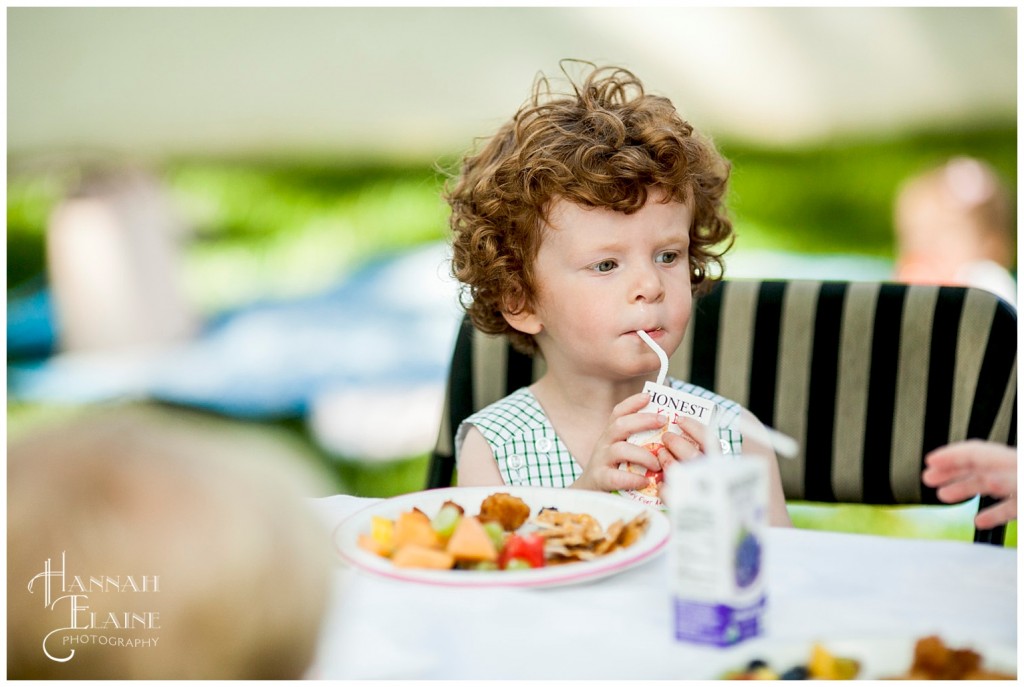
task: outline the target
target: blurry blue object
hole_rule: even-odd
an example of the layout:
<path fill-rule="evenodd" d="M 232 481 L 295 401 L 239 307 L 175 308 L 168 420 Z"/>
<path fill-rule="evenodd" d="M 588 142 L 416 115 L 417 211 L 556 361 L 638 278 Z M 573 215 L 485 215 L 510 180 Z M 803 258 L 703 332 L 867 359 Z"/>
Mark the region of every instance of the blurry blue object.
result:
<path fill-rule="evenodd" d="M 50 356 L 56 350 L 57 336 L 51 298 L 49 290 L 43 285 L 32 284 L 27 288 L 8 294 L 7 311 L 7 355 L 9 359 L 44 358 Z"/>
<path fill-rule="evenodd" d="M 246 419 L 303 418 L 316 442 L 333 455 L 383 461 L 423 453 L 433 446 L 443 406 L 445 381 L 462 313 L 458 300 L 459 288 L 449 273 L 447 245 L 438 242 L 405 253 L 375 258 L 323 293 L 301 298 L 256 303 L 214 316 L 194 340 L 166 348 L 59 354 L 41 359 L 8 357 L 8 398 L 40 402 L 85 403 L 131 399 L 153 399 Z M 804 275 L 823 272 L 835 279 L 885 278 L 892 266 L 885 261 L 855 256 L 805 256 L 784 253 L 736 251 L 728 260 L 728 276 Z M 37 285 L 37 291 L 10 300 L 8 326 L 8 350 L 50 352 L 56 348 L 56 324 L 48 293 Z"/>
<path fill-rule="evenodd" d="M 257 303 L 226 314 L 211 322 L 196 340 L 173 348 L 55 356 L 42 364 L 9 366 L 8 393 L 27 401 L 90 402 L 128 398 L 147 398 L 201 408 L 237 417 L 263 419 L 304 415 L 318 394 L 338 387 L 443 384 L 461 313 L 455 283 L 448 274 L 446 245 L 438 243 L 400 255 L 383 257 L 366 264 L 334 288 L 314 296 L 276 302 Z"/>

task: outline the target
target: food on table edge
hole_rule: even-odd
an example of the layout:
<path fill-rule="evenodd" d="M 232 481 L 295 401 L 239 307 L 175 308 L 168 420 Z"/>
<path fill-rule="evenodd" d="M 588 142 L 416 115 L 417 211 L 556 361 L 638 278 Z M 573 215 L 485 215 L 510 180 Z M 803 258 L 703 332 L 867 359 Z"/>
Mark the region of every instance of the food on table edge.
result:
<path fill-rule="evenodd" d="M 859 673 L 860 665 L 856 660 L 831 654 L 822 644 L 816 643 L 812 645 L 810 656 L 806 664 L 793 665 L 781 673 L 776 672 L 765 660 L 758 658 L 751 660 L 744 669 L 728 671 L 720 678 L 734 680 L 742 679 L 789 680 L 821 679 L 832 680 L 851 680 Z"/>
<path fill-rule="evenodd" d="M 923 680 L 970 680 L 1015 679 L 1016 675 L 989 670 L 982 667 L 983 657 L 979 653 L 968 648 L 953 648 L 948 646 L 936 635 L 920 638 L 916 643 L 913 663 L 906 675 L 894 676 L 900 679 Z"/>
<path fill-rule="evenodd" d="M 906 674 L 892 676 L 886 679 L 945 680 L 1014 679 L 1015 675 L 982 669 L 982 656 L 971 649 L 958 649 L 947 647 L 939 637 L 933 635 L 917 640 L 912 664 Z M 848 680 L 856 678 L 860 672 L 860 664 L 855 659 L 834 655 L 819 643 L 814 643 L 807 663 L 795 665 L 778 674 L 765 660 L 758 658 L 751 660 L 744 669 L 727 671 L 720 679 L 739 680 Z"/>
<path fill-rule="evenodd" d="M 527 569 L 594 559 L 635 543 L 647 528 L 648 516 L 643 512 L 628 522 L 617 520 L 606 529 L 590 514 L 563 512 L 553 508 L 542 508 L 531 518 L 531 509 L 523 500 L 507 493 L 489 495 L 482 503 L 478 515 L 468 516 L 464 507 L 449 500 L 431 517 L 417 507 L 402 513 L 394 520 L 379 516 L 371 516 L 370 532 L 358 534 L 357 545 L 362 549 L 391 560 L 396 567 L 435 569 L 502 570 Z"/>

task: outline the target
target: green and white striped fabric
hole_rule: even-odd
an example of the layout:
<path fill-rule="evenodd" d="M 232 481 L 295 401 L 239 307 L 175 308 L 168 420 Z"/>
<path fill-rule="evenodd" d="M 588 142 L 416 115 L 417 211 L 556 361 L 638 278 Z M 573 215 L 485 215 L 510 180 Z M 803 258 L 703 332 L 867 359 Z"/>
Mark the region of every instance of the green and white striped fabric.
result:
<path fill-rule="evenodd" d="M 523 387 L 467 418 L 460 426 L 455 439 L 456 459 L 469 426 L 476 426 L 491 448 L 504 482 L 509 485 L 522 486 L 568 487 L 581 475 L 582 469 L 558 436 L 538 401 L 528 387 Z M 742 451 L 742 437 L 736 428 L 742 409 L 738 404 L 704 388 L 669 377 L 667 384 L 675 389 L 713 400 L 719 407 L 720 437 L 723 453 L 739 455 Z"/>

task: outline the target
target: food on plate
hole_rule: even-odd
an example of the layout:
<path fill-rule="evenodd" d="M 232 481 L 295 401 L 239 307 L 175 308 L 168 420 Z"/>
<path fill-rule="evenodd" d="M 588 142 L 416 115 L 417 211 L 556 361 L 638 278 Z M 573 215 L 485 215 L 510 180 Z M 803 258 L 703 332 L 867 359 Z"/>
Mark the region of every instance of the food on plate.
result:
<path fill-rule="evenodd" d="M 448 552 L 426 547 L 416 544 L 409 544 L 398 549 L 390 558 L 396 567 L 409 568 L 442 569 L 450 569 L 454 564 L 454 556 Z"/>
<path fill-rule="evenodd" d="M 386 557 L 390 557 L 394 549 L 394 521 L 374 515 L 371 519 L 371 532 L 367 534 L 360 534 L 357 542 L 360 547 Z"/>
<path fill-rule="evenodd" d="M 408 544 L 413 544 L 428 548 L 435 548 L 440 540 L 439 536 L 432 526 L 430 519 L 422 511 L 414 510 L 400 514 L 393 527 L 394 547 L 399 549 Z"/>
<path fill-rule="evenodd" d="M 528 505 L 520 499 L 505 493 L 497 493 L 489 496 L 482 502 L 478 518 L 483 522 L 497 521 L 505 531 L 510 532 L 515 531 L 525 523 L 531 513 Z"/>
<path fill-rule="evenodd" d="M 443 538 L 450 537 L 453 533 L 464 512 L 461 507 L 449 501 L 443 504 L 436 515 L 431 520 L 431 524 L 435 531 Z"/>
<path fill-rule="evenodd" d="M 450 500 L 446 500 L 442 505 L 442 509 L 447 506 L 448 506 L 457 511 L 460 516 L 465 512 L 462 506 Z"/>
<path fill-rule="evenodd" d="M 357 543 L 360 548 L 391 560 L 396 567 L 435 569 L 505 570 L 536 568 L 592 559 L 632 545 L 639 539 L 649 524 L 648 513 L 642 512 L 628 522 L 617 520 L 606 529 L 590 514 L 565 512 L 552 508 L 543 508 L 531 519 L 531 508 L 521 499 L 506 493 L 489 495 L 481 504 L 478 515 L 468 515 L 464 507 L 451 501 L 446 501 L 432 517 L 417 508 L 403 512 L 394 520 L 378 516 L 371 517 L 370 532 L 358 534 Z"/>
<path fill-rule="evenodd" d="M 984 657 L 969 648 L 950 648 L 936 635 L 921 638 L 916 641 L 912 665 L 905 674 L 892 676 L 886 679 L 944 680 L 1015 679 L 1016 675 L 985 669 L 982 665 Z M 806 664 L 797 664 L 780 673 L 761 658 L 752 659 L 742 670 L 731 670 L 722 675 L 722 679 L 845 680 L 853 679 L 859 676 L 861 669 L 860 663 L 855 659 L 834 654 L 819 643 L 814 643 Z"/>
<path fill-rule="evenodd" d="M 499 565 L 500 569 L 531 568 L 543 567 L 546 563 L 545 550 L 545 540 L 543 536 L 538 534 L 531 534 L 525 535 L 511 534 L 505 542 L 499 558 Z"/>
<path fill-rule="evenodd" d="M 451 536 L 448 540 L 445 550 L 457 560 L 477 563 L 486 561 L 493 562 L 498 559 L 498 550 L 482 524 L 476 517 L 461 517 Z"/>
<path fill-rule="evenodd" d="M 968 648 L 953 648 L 946 645 L 940 637 L 934 635 L 919 639 L 916 643 L 913 662 L 908 673 L 895 677 L 899 679 L 922 680 L 968 680 L 1015 679 L 1017 675 L 987 670 L 982 665 L 982 655 Z"/>

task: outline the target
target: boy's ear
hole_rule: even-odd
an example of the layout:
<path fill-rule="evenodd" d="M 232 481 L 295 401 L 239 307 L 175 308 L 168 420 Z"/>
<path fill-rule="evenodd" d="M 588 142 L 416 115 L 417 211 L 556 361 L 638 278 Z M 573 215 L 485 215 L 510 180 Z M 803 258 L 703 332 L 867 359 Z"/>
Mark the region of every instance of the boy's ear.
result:
<path fill-rule="evenodd" d="M 543 329 L 543 325 L 539 317 L 528 307 L 523 306 L 513 313 L 508 310 L 502 310 L 502 314 L 507 323 L 516 330 L 525 334 L 534 335 L 538 334 Z"/>

